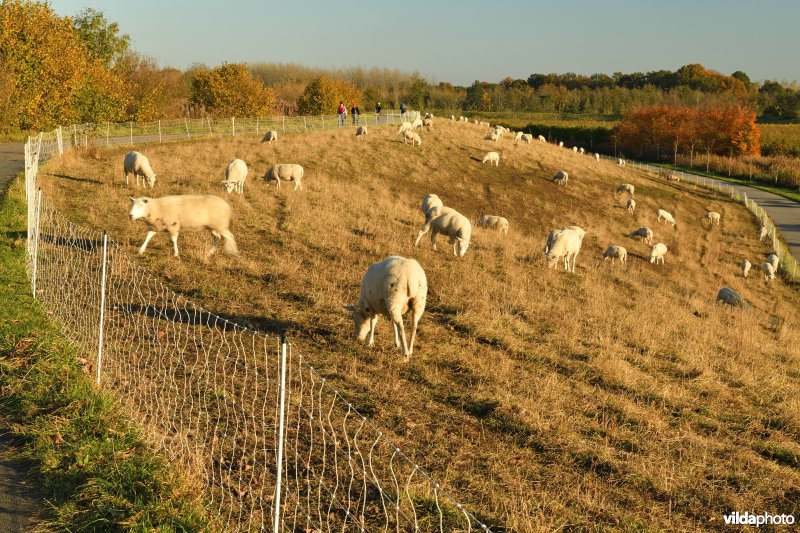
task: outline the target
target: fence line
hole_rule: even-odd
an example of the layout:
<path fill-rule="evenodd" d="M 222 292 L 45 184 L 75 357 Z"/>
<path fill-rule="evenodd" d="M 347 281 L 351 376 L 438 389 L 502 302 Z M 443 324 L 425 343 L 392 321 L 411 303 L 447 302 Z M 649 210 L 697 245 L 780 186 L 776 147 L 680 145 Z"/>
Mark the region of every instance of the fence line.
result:
<path fill-rule="evenodd" d="M 25 186 L 28 209 L 27 265 L 35 297 L 50 311 L 76 345 L 87 355 L 89 369 L 103 387 L 112 390 L 134 419 L 144 427 L 146 438 L 182 471 L 194 473 L 191 480 L 204 493 L 207 510 L 214 518 L 214 528 L 229 530 L 489 531 L 482 523 L 383 434 L 311 366 L 298 345 L 284 345 L 286 364 L 282 364 L 280 339 L 236 324 L 233 318 L 211 313 L 170 289 L 142 267 L 108 234 L 70 222 L 37 187 L 38 163 L 76 147 L 103 146 L 229 135 L 262 135 L 266 129 L 294 132 L 340 127 L 334 117 L 295 117 L 283 119 L 244 119 L 165 121 L 135 125 L 131 123 L 61 127 L 28 140 L 25 146 Z M 389 112 L 381 116 L 361 115 L 361 124 L 394 124 L 403 117 Z"/>

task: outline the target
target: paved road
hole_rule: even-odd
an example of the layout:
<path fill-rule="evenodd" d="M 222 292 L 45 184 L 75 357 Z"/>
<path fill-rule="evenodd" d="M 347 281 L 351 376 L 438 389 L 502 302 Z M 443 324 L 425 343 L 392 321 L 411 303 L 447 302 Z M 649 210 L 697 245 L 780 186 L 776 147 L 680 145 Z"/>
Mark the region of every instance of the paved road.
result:
<path fill-rule="evenodd" d="M 24 143 L 0 143 L 0 199 L 4 196 L 6 190 L 11 180 L 19 171 L 24 169 Z"/>

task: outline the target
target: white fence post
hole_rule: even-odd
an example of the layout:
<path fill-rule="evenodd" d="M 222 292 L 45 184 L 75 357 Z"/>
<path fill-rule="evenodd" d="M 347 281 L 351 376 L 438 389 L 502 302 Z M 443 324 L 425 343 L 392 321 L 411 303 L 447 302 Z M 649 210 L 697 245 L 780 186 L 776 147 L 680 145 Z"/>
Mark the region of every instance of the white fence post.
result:
<path fill-rule="evenodd" d="M 36 300 L 38 263 L 38 247 L 39 243 L 40 221 L 41 202 L 42 194 L 41 188 L 38 188 L 37 197 L 37 202 L 35 224 L 35 232 L 33 248 L 32 284 L 33 298 Z"/>
<path fill-rule="evenodd" d="M 131 147 L 133 145 L 132 132 L 132 122 L 129 122 L 130 141 L 130 143 Z"/>
<path fill-rule="evenodd" d="M 187 139 L 191 139 L 189 131 L 188 120 L 189 119 L 185 117 L 185 127 L 187 135 Z"/>
<path fill-rule="evenodd" d="M 286 132 L 285 119 L 285 113 L 282 117 L 282 132 L 284 133 Z"/>
<path fill-rule="evenodd" d="M 259 117 L 256 117 L 256 135 L 257 137 L 260 133 L 259 132 Z"/>
<path fill-rule="evenodd" d="M 212 126 L 210 121 L 210 117 L 207 117 L 207 122 L 210 136 L 213 137 L 213 133 Z"/>
<path fill-rule="evenodd" d="M 59 156 L 63 156 L 63 139 L 62 128 L 63 127 L 59 126 L 56 130 L 56 135 L 57 145 Z"/>
<path fill-rule="evenodd" d="M 274 510 L 273 533 L 279 533 L 280 510 L 281 500 L 281 490 L 283 463 L 284 433 L 284 426 L 286 386 L 286 370 L 287 348 L 287 341 L 285 333 L 281 337 L 280 389 L 279 393 L 280 397 L 279 420 L 278 445 L 278 452 L 276 472 L 276 490 L 274 502 Z"/>
<path fill-rule="evenodd" d="M 107 121 L 106 136 L 106 147 L 110 146 L 109 145 L 109 139 L 110 127 L 110 123 L 111 122 Z"/>
<path fill-rule="evenodd" d="M 108 234 L 104 231 L 103 240 L 102 271 L 101 283 L 100 306 L 99 331 L 97 367 L 96 383 L 99 385 L 101 380 L 102 358 L 104 333 L 104 316 L 106 289 L 107 265 Z"/>
<path fill-rule="evenodd" d="M 159 120 L 158 123 L 159 142 L 160 143 L 162 143 L 162 135 L 161 120 Z"/>
<path fill-rule="evenodd" d="M 308 131 L 307 125 L 306 118 L 307 117 L 303 116 L 304 127 L 304 131 Z"/>
<path fill-rule="evenodd" d="M 232 130 L 232 136 L 235 136 L 236 132 L 235 127 L 235 117 L 233 117 L 231 118 Z"/>

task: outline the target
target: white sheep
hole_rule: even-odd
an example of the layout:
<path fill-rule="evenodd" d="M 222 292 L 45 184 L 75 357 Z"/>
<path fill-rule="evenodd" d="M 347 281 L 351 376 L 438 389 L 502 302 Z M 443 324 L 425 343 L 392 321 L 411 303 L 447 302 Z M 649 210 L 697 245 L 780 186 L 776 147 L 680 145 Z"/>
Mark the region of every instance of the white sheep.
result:
<path fill-rule="evenodd" d="M 634 213 L 636 206 L 636 202 L 634 198 L 629 198 L 626 205 L 627 209 L 630 214 L 634 214 Z"/>
<path fill-rule="evenodd" d="M 679 182 L 681 181 L 681 179 L 678 175 L 670 173 L 667 177 L 667 179 L 668 181 Z"/>
<path fill-rule="evenodd" d="M 494 134 L 499 138 L 503 138 L 505 131 L 499 127 L 494 130 Z"/>
<path fill-rule="evenodd" d="M 225 175 L 226 179 L 222 182 L 226 187 L 228 193 L 235 191 L 243 194 L 244 184 L 249 171 L 246 164 L 242 159 L 233 159 L 226 168 Z"/>
<path fill-rule="evenodd" d="M 777 254 L 773 253 L 770 253 L 767 258 L 767 262 L 771 264 L 776 272 L 778 271 L 780 263 L 780 260 Z"/>
<path fill-rule="evenodd" d="M 631 238 L 635 239 L 640 236 L 648 245 L 652 245 L 653 236 L 653 232 L 650 228 L 646 227 L 640 227 L 632 232 L 630 235 Z"/>
<path fill-rule="evenodd" d="M 128 174 L 133 173 L 135 181 L 135 186 L 139 187 L 139 178 L 142 177 L 142 186 L 149 185 L 150 189 L 154 187 L 156 180 L 156 175 L 152 170 L 149 161 L 146 156 L 138 152 L 134 151 L 125 155 L 124 160 L 124 175 L 127 187 L 129 183 Z"/>
<path fill-rule="evenodd" d="M 557 231 L 551 231 L 547 242 L 545 255 L 548 260 L 548 268 L 554 268 L 558 260 L 563 258 L 565 270 L 575 273 L 575 267 L 576 259 L 581 247 L 583 239 L 586 233 L 582 228 L 575 226 L 569 226 Z"/>
<path fill-rule="evenodd" d="M 432 218 L 434 211 L 439 208 L 443 207 L 443 203 L 441 199 L 435 194 L 430 193 L 426 195 L 423 200 L 421 206 L 421 210 L 425 216 L 425 220 L 428 221 Z"/>
<path fill-rule="evenodd" d="M 499 166 L 500 157 L 498 153 L 493 151 L 492 152 L 488 152 L 482 159 L 482 163 L 490 162 L 490 164 L 494 164 L 494 166 Z"/>
<path fill-rule="evenodd" d="M 355 132 L 355 136 L 357 139 L 359 138 L 365 141 L 367 137 L 369 132 L 368 131 L 368 127 L 365 125 L 360 125 L 362 126 L 358 126 Z"/>
<path fill-rule="evenodd" d="M 425 119 L 432 119 L 433 117 L 434 116 L 430 113 L 425 113 L 424 118 Z"/>
<path fill-rule="evenodd" d="M 423 122 L 423 126 L 429 129 L 429 130 L 432 129 L 433 122 L 432 119 L 428 118 L 425 118 L 422 122 Z"/>
<path fill-rule="evenodd" d="M 660 262 L 662 265 L 665 261 L 664 257 L 668 250 L 666 245 L 662 243 L 658 243 L 653 245 L 650 251 L 649 261 L 656 264 Z"/>
<path fill-rule="evenodd" d="M 224 239 L 225 251 L 232 254 L 238 254 L 236 243 L 229 229 L 231 217 L 231 207 L 225 200 L 213 195 L 179 195 L 156 198 L 140 197 L 131 199 L 132 205 L 129 214 L 132 220 L 143 219 L 150 228 L 144 242 L 137 252 L 142 255 L 151 239 L 158 231 L 167 231 L 171 235 L 175 257 L 179 257 L 177 239 L 180 231 L 198 231 L 206 228 L 212 233 L 214 240 L 208 253 L 209 257 L 216 251 L 218 239 Z"/>
<path fill-rule="evenodd" d="M 760 226 L 758 236 L 760 241 L 763 241 L 768 235 L 768 230 L 766 226 Z"/>
<path fill-rule="evenodd" d="M 626 165 L 626 161 L 624 159 L 620 158 L 618 158 L 618 166 L 624 166 Z"/>
<path fill-rule="evenodd" d="M 523 133 L 521 137 L 522 140 L 527 144 L 531 144 L 533 140 L 533 134 Z"/>
<path fill-rule="evenodd" d="M 749 260 L 745 259 L 741 262 L 742 273 L 744 278 L 747 278 L 752 265 L 751 264 Z"/>
<path fill-rule="evenodd" d="M 735 307 L 741 307 L 747 309 L 749 306 L 743 299 L 738 292 L 728 287 L 722 287 L 716 296 L 716 301 L 720 301 L 725 304 Z"/>
<path fill-rule="evenodd" d="M 411 128 L 414 129 L 418 128 L 423 126 L 423 121 L 418 117 L 412 121 L 411 124 Z"/>
<path fill-rule="evenodd" d="M 411 130 L 412 126 L 411 122 L 404 121 L 401 124 L 398 131 L 398 134 L 403 134 L 407 131 Z"/>
<path fill-rule="evenodd" d="M 475 126 L 476 125 L 483 124 L 481 123 L 480 123 L 476 118 L 474 121 Z"/>
<path fill-rule="evenodd" d="M 578 148 L 574 146 L 573 145 L 572 150 L 574 153 L 578 153 Z"/>
<path fill-rule="evenodd" d="M 480 122 L 479 125 L 483 127 L 491 127 L 489 122 Z"/>
<path fill-rule="evenodd" d="M 455 121 L 455 117 L 454 115 L 450 115 L 449 120 L 451 121 Z"/>
<path fill-rule="evenodd" d="M 657 219 L 660 223 L 662 220 L 671 224 L 673 228 L 677 225 L 672 214 L 662 209 L 657 209 Z"/>
<path fill-rule="evenodd" d="M 458 121 L 461 122 L 467 122 L 467 119 L 463 116 L 459 116 Z"/>
<path fill-rule="evenodd" d="M 708 219 L 713 226 L 714 221 L 715 222 L 719 225 L 721 217 L 720 213 L 711 211 L 709 211 L 701 218 L 704 219 Z"/>
<path fill-rule="evenodd" d="M 547 142 L 545 137 L 541 134 L 537 136 L 537 139 L 541 142 Z"/>
<path fill-rule="evenodd" d="M 500 137 L 497 134 L 493 132 L 488 134 L 484 137 L 484 140 L 492 141 L 497 142 Z"/>
<path fill-rule="evenodd" d="M 615 190 L 615 194 L 620 195 L 626 193 L 630 195 L 630 197 L 634 197 L 635 188 L 632 184 L 622 183 L 617 186 Z"/>
<path fill-rule="evenodd" d="M 275 180 L 277 183 L 276 187 L 281 188 L 281 181 L 294 181 L 295 185 L 294 190 L 302 189 L 302 180 L 304 176 L 304 170 L 302 166 L 298 164 L 277 164 L 269 167 L 263 177 L 264 181 L 270 181 Z"/>
<path fill-rule="evenodd" d="M 413 246 L 418 246 L 422 236 L 430 230 L 431 232 L 431 244 L 433 249 L 437 251 L 436 242 L 436 238 L 439 233 L 449 237 L 449 243 L 453 245 L 453 253 L 458 257 L 463 257 L 467 251 L 470 243 L 472 227 L 470 221 L 454 209 L 446 207 L 440 207 L 432 210 L 432 218 L 426 221 L 420 230 Z"/>
<path fill-rule="evenodd" d="M 501 233 L 508 234 L 509 224 L 508 220 L 506 218 L 499 216 L 483 215 L 478 218 L 476 224 L 477 226 L 489 229 L 494 229 Z"/>
<path fill-rule="evenodd" d="M 600 161 L 601 157 L 599 153 L 595 153 L 594 156 L 595 160 L 598 162 Z"/>
<path fill-rule="evenodd" d="M 416 132 L 410 131 L 405 131 L 403 141 L 405 145 L 410 139 L 412 146 L 417 145 L 421 145 L 421 138 Z"/>
<path fill-rule="evenodd" d="M 585 154 L 585 149 L 582 147 L 579 148 L 579 153 L 581 154 Z"/>
<path fill-rule="evenodd" d="M 604 260 L 611 259 L 612 265 L 615 259 L 619 259 L 622 265 L 626 264 L 627 254 L 627 250 L 621 246 L 609 245 L 603 255 Z"/>
<path fill-rule="evenodd" d="M 558 185 L 566 186 L 569 178 L 568 173 L 562 170 L 557 172 L 553 178 L 553 182 Z"/>
<path fill-rule="evenodd" d="M 764 274 L 766 283 L 775 279 L 775 269 L 771 263 L 765 262 L 762 266 L 762 270 Z"/>
<path fill-rule="evenodd" d="M 395 336 L 395 345 L 401 349 L 402 356 L 407 358 L 412 355 L 417 328 L 425 309 L 428 288 L 425 272 L 416 260 L 397 256 L 392 256 L 370 266 L 362 279 L 360 295 L 357 304 L 343 308 L 351 312 L 355 328 L 355 335 L 358 341 L 366 341 L 369 347 L 374 346 L 374 333 L 378 317 L 382 315 L 392 320 Z M 402 316 L 412 309 L 411 334 L 408 344 Z"/>
<path fill-rule="evenodd" d="M 521 140 L 523 136 L 523 132 L 520 131 L 515 133 L 514 142 L 516 143 Z"/>
<path fill-rule="evenodd" d="M 563 147 L 564 145 L 564 144 L 561 140 L 558 144 L 559 147 Z"/>
<path fill-rule="evenodd" d="M 278 138 L 278 132 L 275 130 L 270 130 L 265 133 L 265 134 L 261 141 L 262 143 L 267 142 L 265 143 L 271 144 L 279 139 Z"/>

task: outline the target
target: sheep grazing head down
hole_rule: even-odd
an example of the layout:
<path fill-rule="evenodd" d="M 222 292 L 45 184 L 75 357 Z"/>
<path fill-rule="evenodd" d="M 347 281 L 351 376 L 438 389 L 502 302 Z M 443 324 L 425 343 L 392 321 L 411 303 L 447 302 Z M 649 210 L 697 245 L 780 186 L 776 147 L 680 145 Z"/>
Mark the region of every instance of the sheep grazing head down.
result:
<path fill-rule="evenodd" d="M 459 258 L 463 258 L 469 248 L 470 242 L 469 240 L 466 240 L 460 237 L 455 237 L 456 245 L 456 254 Z"/>
<path fill-rule="evenodd" d="M 365 341 L 370 330 L 370 317 L 362 309 L 355 305 L 344 306 L 344 309 L 352 312 L 352 317 L 354 324 L 354 333 L 357 340 L 362 342 Z"/>
<path fill-rule="evenodd" d="M 149 198 L 145 197 L 133 198 L 135 197 L 130 197 L 132 204 L 131 209 L 129 213 L 131 220 L 137 220 L 143 218 L 147 216 L 149 212 L 149 208 L 148 203 Z"/>

